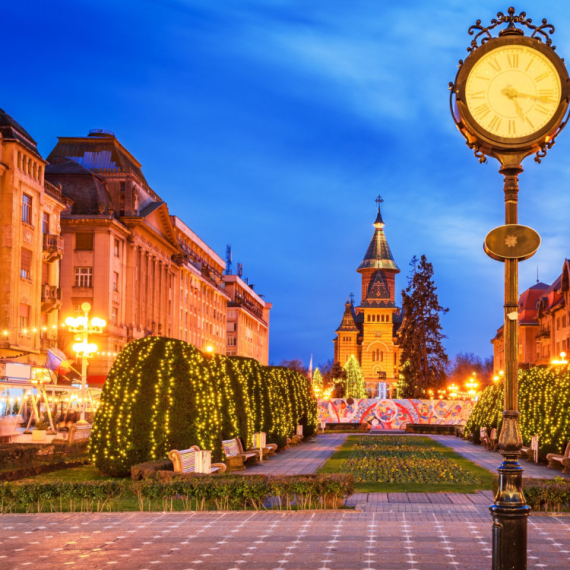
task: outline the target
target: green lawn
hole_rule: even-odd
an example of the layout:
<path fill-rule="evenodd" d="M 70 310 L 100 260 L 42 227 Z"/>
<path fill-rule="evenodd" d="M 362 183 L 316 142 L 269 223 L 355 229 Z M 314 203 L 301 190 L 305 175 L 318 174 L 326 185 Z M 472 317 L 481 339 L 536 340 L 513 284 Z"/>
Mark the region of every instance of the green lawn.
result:
<path fill-rule="evenodd" d="M 44 474 L 37 475 L 32 477 L 26 478 L 25 481 L 34 481 L 40 483 L 44 483 L 56 481 L 81 482 L 88 481 L 121 480 L 108 476 L 102 475 L 94 465 L 85 465 L 79 467 L 64 469 Z"/>
<path fill-rule="evenodd" d="M 447 447 L 426 437 L 406 436 L 360 436 L 354 435 L 347 438 L 339 450 L 333 454 L 319 471 L 321 473 L 352 473 L 355 477 L 355 492 L 460 492 L 469 493 L 478 490 L 491 490 L 494 475 L 485 469 L 460 456 Z"/>

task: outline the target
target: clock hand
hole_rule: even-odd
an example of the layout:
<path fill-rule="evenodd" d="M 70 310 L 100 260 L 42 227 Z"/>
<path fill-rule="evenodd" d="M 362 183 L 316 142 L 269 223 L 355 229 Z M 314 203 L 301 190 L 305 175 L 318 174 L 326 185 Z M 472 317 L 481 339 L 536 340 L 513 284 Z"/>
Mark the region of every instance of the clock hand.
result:
<path fill-rule="evenodd" d="M 515 89 L 509 85 L 501 90 L 502 93 L 513 101 L 516 111 L 520 119 L 524 121 L 525 119 L 524 113 L 517 100 L 517 97 L 521 94 Z"/>
<path fill-rule="evenodd" d="M 502 93 L 508 97 L 513 100 L 517 97 L 524 97 L 536 100 L 542 102 L 550 103 L 555 101 L 551 99 L 547 96 L 541 96 L 533 95 L 525 93 L 518 92 L 516 89 L 509 85 L 502 89 Z"/>

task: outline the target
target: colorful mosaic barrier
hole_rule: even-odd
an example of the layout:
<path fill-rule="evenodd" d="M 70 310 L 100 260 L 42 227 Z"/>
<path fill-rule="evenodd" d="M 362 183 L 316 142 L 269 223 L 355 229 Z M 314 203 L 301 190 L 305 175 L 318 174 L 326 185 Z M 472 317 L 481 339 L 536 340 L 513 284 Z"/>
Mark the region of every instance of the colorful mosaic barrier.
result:
<path fill-rule="evenodd" d="M 466 423 L 473 408 L 473 401 L 421 400 L 354 399 L 350 398 L 347 399 L 318 400 L 319 422 L 334 423 L 358 423 L 367 422 L 373 426 L 383 429 L 405 429 L 406 424 L 432 424 L 461 425 Z"/>

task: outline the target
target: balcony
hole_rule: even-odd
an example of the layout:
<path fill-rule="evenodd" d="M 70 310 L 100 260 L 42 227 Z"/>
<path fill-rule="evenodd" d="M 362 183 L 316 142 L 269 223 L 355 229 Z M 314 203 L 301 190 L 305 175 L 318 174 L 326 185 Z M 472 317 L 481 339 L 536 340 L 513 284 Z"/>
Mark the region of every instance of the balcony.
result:
<path fill-rule="evenodd" d="M 60 310 L 62 305 L 61 300 L 61 292 L 59 288 L 55 286 L 49 285 L 42 285 L 41 288 L 41 311 L 45 313 L 49 313 L 55 310 Z"/>
<path fill-rule="evenodd" d="M 51 234 L 44 234 L 43 239 L 43 254 L 44 260 L 50 262 L 54 261 L 63 257 L 64 247 L 64 240 L 59 236 Z"/>
<path fill-rule="evenodd" d="M 546 329 L 539 331 L 536 335 L 536 339 L 539 340 L 537 339 L 545 340 L 550 338 L 550 329 Z"/>

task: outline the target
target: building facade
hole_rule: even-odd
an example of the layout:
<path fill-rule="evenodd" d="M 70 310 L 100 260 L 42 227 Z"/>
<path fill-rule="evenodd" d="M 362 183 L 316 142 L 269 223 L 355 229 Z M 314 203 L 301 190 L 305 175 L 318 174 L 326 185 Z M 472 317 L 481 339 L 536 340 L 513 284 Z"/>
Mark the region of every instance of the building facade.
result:
<path fill-rule="evenodd" d="M 61 302 L 59 266 L 63 253 L 63 242 L 60 236 L 60 214 L 72 204 L 59 190 L 44 179 L 46 162 L 38 153 L 37 144 L 22 126 L 0 108 L 0 217 L 1 221 L 0 262 L 2 269 L 0 276 L 0 357 L 30 364 L 45 365 L 47 349 L 56 346 Z"/>
<path fill-rule="evenodd" d="M 400 271 L 395 262 L 386 239 L 379 198 L 377 215 L 374 225 L 374 234 L 362 262 L 357 269 L 361 276 L 361 304 L 355 308 L 352 302 L 347 301 L 341 323 L 336 331 L 337 335 L 334 341 L 334 362 L 344 365 L 350 356 L 354 355 L 360 363 L 370 397 L 394 397 L 399 377 L 399 351 L 397 333 L 402 321 L 402 310 L 395 305 L 395 277 Z"/>
<path fill-rule="evenodd" d="M 269 361 L 269 314 L 272 304 L 265 301 L 255 292 L 253 287 L 237 275 L 224 275 L 226 290 L 230 298 L 227 315 L 227 356 L 244 356 L 254 358 L 262 364 L 267 365 Z"/>
<path fill-rule="evenodd" d="M 570 299 L 570 262 L 566 259 L 563 264 L 562 273 L 552 284 L 538 283 L 520 295 L 518 313 L 519 347 L 519 365 L 525 367 L 550 364 L 552 360 L 559 358 L 562 351 L 570 355 L 570 317 L 569 313 Z M 504 349 L 503 326 L 491 341 L 493 345 L 495 374 L 504 369 Z"/>

